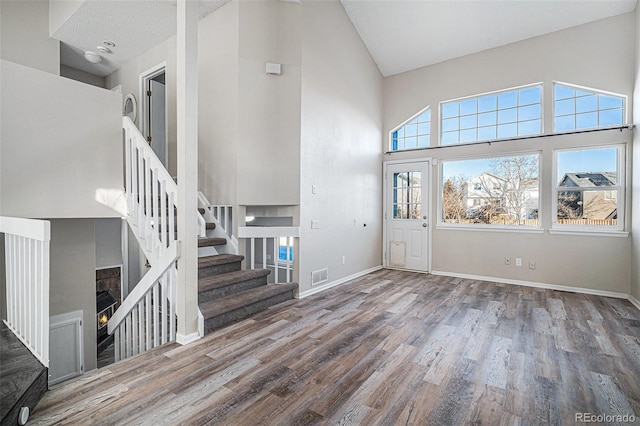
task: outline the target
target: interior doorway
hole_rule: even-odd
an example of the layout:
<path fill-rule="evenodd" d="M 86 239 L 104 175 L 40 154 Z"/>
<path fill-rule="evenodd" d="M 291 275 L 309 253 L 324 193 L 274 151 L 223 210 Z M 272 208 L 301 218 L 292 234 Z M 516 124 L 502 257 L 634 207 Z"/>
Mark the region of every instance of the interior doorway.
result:
<path fill-rule="evenodd" d="M 168 152 L 167 135 L 168 131 L 167 108 L 166 69 L 166 64 L 164 62 L 140 74 L 140 99 L 142 99 L 142 109 L 141 113 L 142 129 L 143 134 L 154 152 L 165 167 L 167 167 L 168 161 Z"/>

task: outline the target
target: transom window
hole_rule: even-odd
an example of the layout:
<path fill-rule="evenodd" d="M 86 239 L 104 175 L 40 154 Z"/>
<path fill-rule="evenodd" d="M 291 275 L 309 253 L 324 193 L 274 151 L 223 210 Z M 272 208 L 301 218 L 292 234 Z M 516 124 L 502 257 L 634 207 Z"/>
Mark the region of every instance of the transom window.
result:
<path fill-rule="evenodd" d="M 565 84 L 554 83 L 554 130 L 559 132 L 619 125 L 623 124 L 624 120 L 625 97 L 606 93 L 592 89 L 581 88 Z"/>
<path fill-rule="evenodd" d="M 542 84 L 529 86 L 497 92 L 441 103 L 441 144 L 445 145 L 540 134 L 542 130 Z"/>
<path fill-rule="evenodd" d="M 430 106 L 408 121 L 404 123 L 398 128 L 391 132 L 391 150 L 394 151 L 421 148 L 425 148 L 430 146 L 430 117 Z"/>
<path fill-rule="evenodd" d="M 615 146 L 559 150 L 555 151 L 555 165 L 556 183 L 554 187 L 554 217 L 553 224 L 555 228 L 572 229 L 621 230 L 623 224 L 622 217 L 624 204 L 622 186 L 623 178 L 620 165 L 623 151 L 621 146 Z"/>

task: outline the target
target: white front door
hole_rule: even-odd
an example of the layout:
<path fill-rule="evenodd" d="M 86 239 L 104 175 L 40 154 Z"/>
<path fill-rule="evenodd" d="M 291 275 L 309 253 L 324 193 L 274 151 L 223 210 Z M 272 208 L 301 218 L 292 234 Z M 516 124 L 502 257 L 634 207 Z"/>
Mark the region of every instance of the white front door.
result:
<path fill-rule="evenodd" d="M 385 170 L 386 199 L 385 204 L 386 232 L 385 266 L 427 272 L 428 268 L 429 204 L 429 162 L 418 162 L 397 164 L 387 164 Z"/>

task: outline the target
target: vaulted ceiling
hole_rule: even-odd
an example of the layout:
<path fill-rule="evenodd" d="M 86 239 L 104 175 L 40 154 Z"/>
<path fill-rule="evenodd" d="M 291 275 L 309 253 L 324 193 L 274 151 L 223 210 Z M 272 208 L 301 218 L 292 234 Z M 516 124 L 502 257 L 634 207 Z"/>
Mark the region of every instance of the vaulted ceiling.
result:
<path fill-rule="evenodd" d="M 387 76 L 582 24 L 632 11 L 636 6 L 636 0 L 356 0 L 340 0 L 353 24 L 383 75 Z M 175 33 L 176 23 L 176 0 L 124 1 L 86 0 L 53 32 L 53 37 L 61 41 L 61 63 L 101 76 L 108 75 L 125 62 L 143 53 Z M 116 43 L 112 53 L 102 55 L 103 61 L 98 64 L 92 64 L 83 59 L 83 53 L 88 50 L 93 51 L 106 40 Z M 232 0 L 199 0 L 200 16 L 204 16 Z M 323 0 L 301 0 L 306 1 L 327 1 Z"/>

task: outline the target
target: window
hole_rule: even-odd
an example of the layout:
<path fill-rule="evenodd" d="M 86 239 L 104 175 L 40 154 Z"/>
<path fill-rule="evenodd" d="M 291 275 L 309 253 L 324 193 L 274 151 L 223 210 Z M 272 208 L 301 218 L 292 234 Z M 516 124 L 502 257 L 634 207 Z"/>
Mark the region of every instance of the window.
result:
<path fill-rule="evenodd" d="M 288 257 L 290 262 L 294 261 L 293 260 L 293 248 L 292 241 L 290 241 L 289 237 L 280 237 L 278 240 L 278 260 L 281 262 L 287 262 L 287 251 L 288 253 Z"/>
<path fill-rule="evenodd" d="M 391 150 L 394 151 L 430 147 L 430 109 L 429 107 L 405 123 L 395 130 L 391 132 Z"/>
<path fill-rule="evenodd" d="M 565 131 L 622 125 L 624 121 L 625 96 L 609 94 L 591 89 L 585 89 L 564 84 L 554 83 L 554 131 L 560 132 Z"/>
<path fill-rule="evenodd" d="M 422 206 L 421 192 L 422 186 L 421 171 L 409 171 L 407 172 L 394 173 L 393 178 L 393 219 L 420 219 L 422 214 L 421 212 Z"/>
<path fill-rule="evenodd" d="M 441 145 L 447 145 L 538 134 L 542 133 L 542 84 L 535 85 L 447 102 L 441 103 Z"/>
<path fill-rule="evenodd" d="M 440 224 L 476 226 L 525 226 L 538 227 L 539 193 L 539 154 L 522 155 L 455 161 L 442 161 L 441 213 Z"/>
<path fill-rule="evenodd" d="M 581 230 L 622 230 L 623 198 L 621 182 L 624 182 L 621 170 L 623 147 L 617 146 L 575 149 L 571 150 L 556 150 L 555 155 L 555 169 L 556 177 L 554 189 L 554 228 Z"/>

